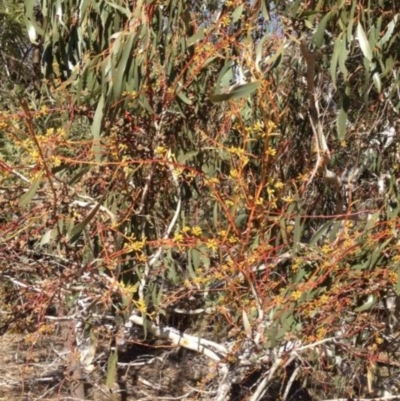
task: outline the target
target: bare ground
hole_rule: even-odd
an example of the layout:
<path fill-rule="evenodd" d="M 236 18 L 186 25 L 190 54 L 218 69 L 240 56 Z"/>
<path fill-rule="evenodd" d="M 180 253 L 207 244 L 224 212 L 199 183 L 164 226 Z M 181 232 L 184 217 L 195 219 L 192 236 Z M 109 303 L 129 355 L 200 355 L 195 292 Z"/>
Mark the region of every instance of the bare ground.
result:
<path fill-rule="evenodd" d="M 178 399 L 190 401 L 198 399 L 201 394 L 202 400 L 209 390 L 209 400 L 213 399 L 213 391 L 207 389 L 207 383 L 212 381 L 210 374 L 213 369 L 208 360 L 202 356 L 187 350 L 167 347 L 156 343 L 152 348 L 132 343 L 124 353 L 120 353 L 117 379 L 115 385 L 111 388 L 106 387 L 106 352 L 100 352 L 94 371 L 85 376 L 86 400 L 101 401 L 109 400 L 113 401 Z M 66 351 L 60 338 L 53 335 L 42 335 L 33 346 L 31 336 L 4 334 L 0 339 L 0 400 L 18 401 L 45 400 L 73 400 L 70 394 L 71 381 L 66 368 Z"/>

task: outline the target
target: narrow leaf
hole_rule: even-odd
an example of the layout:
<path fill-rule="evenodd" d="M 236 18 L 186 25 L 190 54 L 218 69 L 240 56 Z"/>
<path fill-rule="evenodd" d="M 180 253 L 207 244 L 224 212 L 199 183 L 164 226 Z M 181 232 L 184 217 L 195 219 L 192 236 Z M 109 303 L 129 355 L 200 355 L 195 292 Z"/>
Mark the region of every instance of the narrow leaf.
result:
<path fill-rule="evenodd" d="M 371 293 L 368 297 L 367 301 L 362 305 L 359 307 L 355 308 L 355 312 L 362 312 L 371 309 L 374 305 L 376 301 L 376 297 L 373 295 Z"/>
<path fill-rule="evenodd" d="M 257 81 L 249 83 L 241 85 L 240 85 L 233 89 L 230 93 L 224 94 L 218 94 L 210 96 L 210 100 L 213 102 L 220 102 L 238 98 L 244 97 L 249 95 L 257 89 L 258 89 L 261 84 L 261 82 Z"/>
<path fill-rule="evenodd" d="M 379 94 L 380 92 L 381 94 L 382 85 L 380 77 L 380 74 L 377 72 L 376 71 L 373 75 L 373 81 L 376 88 Z"/>
<path fill-rule="evenodd" d="M 232 23 L 233 23 L 237 22 L 240 18 L 243 12 L 244 6 L 244 4 L 242 4 L 239 6 L 233 11 L 232 16 Z"/>
<path fill-rule="evenodd" d="M 338 35 L 340 36 L 335 40 L 333 51 L 333 54 L 331 59 L 330 68 L 332 82 L 335 89 L 336 89 L 336 85 L 337 69 L 342 42 L 342 35 Z"/>
<path fill-rule="evenodd" d="M 21 197 L 19 201 L 19 205 L 22 207 L 26 206 L 32 199 L 35 195 L 38 189 L 41 182 L 42 177 L 40 173 L 37 178 L 36 178 L 27 192 Z"/>
<path fill-rule="evenodd" d="M 202 30 L 201 28 L 198 32 L 189 38 L 188 38 L 187 42 L 187 46 L 189 47 L 193 45 L 198 41 L 202 40 L 204 37 L 205 36 L 203 28 Z"/>
<path fill-rule="evenodd" d="M 333 12 L 328 12 L 321 20 L 314 35 L 315 45 L 316 43 L 317 48 L 320 48 L 323 42 L 326 26 L 328 22 L 332 17 L 333 16 Z"/>
<path fill-rule="evenodd" d="M 117 377 L 117 371 L 118 355 L 117 351 L 114 351 L 110 353 L 107 364 L 107 371 L 106 386 L 110 389 L 113 387 L 116 381 Z"/>
<path fill-rule="evenodd" d="M 97 106 L 92 125 L 91 131 L 93 138 L 93 151 L 95 158 L 95 162 L 101 162 L 101 151 L 100 136 L 102 124 L 103 115 L 104 101 L 104 95 L 102 95 Z"/>
<path fill-rule="evenodd" d="M 188 105 L 192 105 L 193 102 L 184 94 L 182 90 L 178 90 L 177 95 L 184 103 Z"/>
<path fill-rule="evenodd" d="M 385 35 L 379 40 L 378 45 L 381 47 L 390 40 L 392 36 L 398 20 L 399 18 L 399 14 L 396 14 L 392 21 L 388 24 Z"/>
<path fill-rule="evenodd" d="M 233 61 L 228 61 L 225 65 L 221 70 L 218 76 L 216 83 L 216 89 L 217 93 L 220 93 L 220 89 L 224 87 L 224 89 L 229 87 L 229 82 L 232 77 L 232 71 Z M 229 77 L 226 80 L 225 77 Z"/>
<path fill-rule="evenodd" d="M 353 41 L 353 33 L 354 19 L 355 9 L 356 11 L 357 0 L 353 0 L 352 2 L 352 6 L 349 17 L 349 22 L 347 26 L 347 42 L 350 43 Z"/>
<path fill-rule="evenodd" d="M 372 61 L 372 52 L 368 39 L 364 30 L 360 22 L 359 21 L 357 28 L 357 38 L 361 49 L 365 58 L 366 58 L 370 61 Z"/>
<path fill-rule="evenodd" d="M 396 295 L 400 296 L 400 262 L 398 262 L 397 265 L 397 276 L 396 291 Z"/>
<path fill-rule="evenodd" d="M 248 338 L 251 338 L 252 334 L 252 331 L 250 323 L 246 312 L 243 309 L 242 313 L 243 323 L 245 333 Z"/>
<path fill-rule="evenodd" d="M 347 115 L 346 111 L 342 107 L 339 112 L 339 114 L 337 118 L 337 128 L 338 138 L 341 142 L 342 141 L 345 139 L 346 135 L 346 129 Z"/>
<path fill-rule="evenodd" d="M 101 205 L 100 201 L 92 210 L 84 220 L 78 224 L 74 226 L 69 234 L 70 239 L 69 242 L 72 243 L 76 242 L 84 229 L 89 223 L 93 218 L 95 216 Z"/>
<path fill-rule="evenodd" d="M 347 48 L 347 44 L 345 39 L 341 40 L 341 46 L 339 54 L 339 66 L 340 70 L 342 73 L 345 80 L 347 80 L 348 75 L 348 71 L 346 66 L 346 62 L 348 57 L 349 51 Z"/>

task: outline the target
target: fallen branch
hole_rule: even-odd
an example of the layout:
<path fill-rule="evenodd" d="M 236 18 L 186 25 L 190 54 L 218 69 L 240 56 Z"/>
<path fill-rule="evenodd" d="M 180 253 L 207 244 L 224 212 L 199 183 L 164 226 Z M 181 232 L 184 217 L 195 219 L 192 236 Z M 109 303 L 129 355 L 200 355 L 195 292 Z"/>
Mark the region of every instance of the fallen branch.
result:
<path fill-rule="evenodd" d="M 145 322 L 141 316 L 135 315 L 130 315 L 129 321 L 141 326 L 146 325 L 146 328 L 150 333 L 158 338 L 166 339 L 170 341 L 174 344 L 200 353 L 215 361 L 220 362 L 222 358 L 226 356 L 228 352 L 226 348 L 221 345 L 208 340 L 203 339 L 199 337 L 180 332 L 170 327 L 162 327 L 148 321 Z M 209 349 L 213 347 L 216 351 Z"/>

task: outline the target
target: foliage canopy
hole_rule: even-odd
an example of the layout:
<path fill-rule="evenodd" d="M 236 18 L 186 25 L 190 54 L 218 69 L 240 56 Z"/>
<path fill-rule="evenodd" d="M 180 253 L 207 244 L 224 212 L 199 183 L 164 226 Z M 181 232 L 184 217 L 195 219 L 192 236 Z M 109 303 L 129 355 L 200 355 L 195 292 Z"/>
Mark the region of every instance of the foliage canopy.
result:
<path fill-rule="evenodd" d="M 269 386 L 282 380 L 281 397 L 287 398 L 294 379 L 299 380 L 319 398 L 360 396 L 377 391 L 374 379 L 383 380 L 383 369 L 376 369 L 377 363 L 399 370 L 389 362 L 396 348 L 396 310 L 386 305 L 397 302 L 400 289 L 397 227 L 400 204 L 398 197 L 399 157 L 397 139 L 399 103 L 399 7 L 391 1 L 332 0 L 264 2 L 216 1 L 121 1 L 25 0 L 24 30 L 18 12 L 2 6 L 1 53 L 7 67 L 2 73 L 0 135 L 2 177 L 0 187 L 2 240 L 5 307 L 20 314 L 3 322 L 5 330 L 21 326 L 28 314 L 37 326 L 48 324 L 45 317 L 49 307 L 57 308 L 57 315 L 76 316 L 76 345 L 95 343 L 106 335 L 101 329 L 108 315 L 121 343 L 163 337 L 219 362 L 213 384 L 218 400 L 233 399 L 233 382 L 244 383 L 244 376 L 257 369 L 262 379 L 252 391 L 241 388 L 243 399 L 261 400 Z M 118 349 L 109 353 L 107 385 L 111 386 L 117 374 Z M 165 326 L 188 332 L 195 337 L 162 333 Z M 142 338 L 130 326 L 142 326 Z M 36 55 L 41 51 L 40 80 Z M 21 85 L 28 87 L 28 96 L 22 96 Z M 93 359 L 79 362 L 86 367 L 91 366 Z M 291 371 L 293 381 L 284 378 Z M 360 384 L 366 376 L 367 388 Z M 22 298 L 24 308 L 16 307 Z"/>

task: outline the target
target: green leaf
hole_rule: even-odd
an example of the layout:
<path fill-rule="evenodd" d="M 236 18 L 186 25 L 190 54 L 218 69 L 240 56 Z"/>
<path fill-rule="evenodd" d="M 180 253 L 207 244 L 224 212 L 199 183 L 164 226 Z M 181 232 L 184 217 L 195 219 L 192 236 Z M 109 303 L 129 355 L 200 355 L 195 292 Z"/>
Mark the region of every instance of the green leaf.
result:
<path fill-rule="evenodd" d="M 215 103 L 229 100 L 248 96 L 249 95 L 253 92 L 258 89 L 262 82 L 256 81 L 254 82 L 253 82 L 237 86 L 236 88 L 232 89 L 230 93 L 224 94 L 218 94 L 212 95 L 210 96 L 210 100 Z"/>
<path fill-rule="evenodd" d="M 115 41 L 119 43 L 114 43 L 113 49 L 116 49 L 118 44 L 121 47 L 121 51 L 115 50 L 115 57 L 118 61 L 111 60 L 111 64 L 112 84 L 114 100 L 117 101 L 121 98 L 121 95 L 124 90 L 125 76 L 127 72 L 128 61 L 132 58 L 131 53 L 135 36 L 136 35 L 130 34 L 127 40 L 122 35 Z"/>
<path fill-rule="evenodd" d="M 384 36 L 377 42 L 378 46 L 382 48 L 384 44 L 386 44 L 391 38 L 393 34 L 395 28 L 397 24 L 399 18 L 399 14 L 396 14 L 393 19 L 388 25 Z"/>
<path fill-rule="evenodd" d="M 93 151 L 95 158 L 96 162 L 100 163 L 102 158 L 101 149 L 100 135 L 102 126 L 103 115 L 104 109 L 104 101 L 105 103 L 104 95 L 102 94 L 98 103 L 95 114 L 93 120 L 92 128 L 91 129 L 91 133 L 93 137 Z"/>
<path fill-rule="evenodd" d="M 329 233 L 329 239 L 331 242 L 336 241 L 339 230 L 341 230 L 342 226 L 342 222 L 340 220 L 334 222 L 331 229 Z"/>
<path fill-rule="evenodd" d="M 295 221 L 294 229 L 293 246 L 293 255 L 295 256 L 296 254 L 300 243 L 301 237 L 303 230 L 303 226 L 301 223 L 301 219 L 299 214 L 296 214 Z"/>
<path fill-rule="evenodd" d="M 203 267 L 205 267 L 207 269 L 209 268 L 211 264 L 211 260 L 210 259 L 205 252 L 202 252 L 200 257 Z"/>
<path fill-rule="evenodd" d="M 229 87 L 229 83 L 232 78 L 233 74 L 232 71 L 232 66 L 234 65 L 233 61 L 228 61 L 221 70 L 218 76 L 216 83 L 216 90 L 219 94 L 222 87 L 224 89 Z"/>
<path fill-rule="evenodd" d="M 141 313 L 142 318 L 143 322 L 143 329 L 144 339 L 148 338 L 147 337 L 147 330 L 148 332 L 147 323 L 147 313 Z"/>
<path fill-rule="evenodd" d="M 150 105 L 146 96 L 142 95 L 139 98 L 139 102 L 143 107 L 145 109 L 151 113 L 151 114 L 155 114 L 154 111 Z"/>
<path fill-rule="evenodd" d="M 235 218 L 235 223 L 236 227 L 240 229 L 244 229 L 244 228 L 247 223 L 249 215 L 247 211 L 237 215 Z"/>
<path fill-rule="evenodd" d="M 378 93 L 381 93 L 382 87 L 381 79 L 380 78 L 380 74 L 377 72 L 375 72 L 372 77 L 374 84 Z"/>
<path fill-rule="evenodd" d="M 331 60 L 330 66 L 331 78 L 335 89 L 336 87 L 337 67 L 338 65 L 339 57 L 342 47 L 343 37 L 344 36 L 340 35 L 336 39 L 334 44 L 333 53 Z"/>
<path fill-rule="evenodd" d="M 282 54 L 285 48 L 285 45 L 286 44 L 282 43 L 275 53 L 275 54 L 270 57 L 269 56 L 265 62 L 267 66 L 273 64 L 272 68 L 277 68 L 279 65 L 282 58 Z"/>
<path fill-rule="evenodd" d="M 179 156 L 177 157 L 177 161 L 181 164 L 185 164 L 186 162 L 190 160 L 194 157 L 198 155 L 199 151 L 195 150 L 197 151 L 191 151 L 186 153 L 180 152 Z"/>
<path fill-rule="evenodd" d="M 316 231 L 311 240 L 310 243 L 311 246 L 315 246 L 318 245 L 318 242 L 328 235 L 329 231 L 330 230 L 333 223 L 331 222 L 333 221 L 329 221 L 325 223 Z"/>
<path fill-rule="evenodd" d="M 375 266 L 378 262 L 384 255 L 384 251 L 386 247 L 392 240 L 393 239 L 389 238 L 380 245 L 373 250 L 375 251 L 373 251 L 369 261 L 369 269 L 371 269 L 375 267 Z"/>
<path fill-rule="evenodd" d="M 57 230 L 55 229 L 50 229 L 52 230 L 48 230 L 43 236 L 41 240 L 39 245 L 42 246 L 46 245 L 50 242 L 52 238 L 56 236 L 57 232 Z"/>
<path fill-rule="evenodd" d="M 240 18 L 243 12 L 244 6 L 244 4 L 242 4 L 239 6 L 233 11 L 232 16 L 232 21 L 230 22 L 234 23 L 237 22 Z"/>
<path fill-rule="evenodd" d="M 183 92 L 182 90 L 178 90 L 177 92 L 177 96 L 186 104 L 188 105 L 192 105 L 193 103 Z"/>
<path fill-rule="evenodd" d="M 284 219 L 280 219 L 280 226 L 281 230 L 280 230 L 283 242 L 283 243 L 287 245 L 288 244 L 287 231 L 286 220 Z"/>
<path fill-rule="evenodd" d="M 198 41 L 203 39 L 205 35 L 203 28 L 202 30 L 201 28 L 198 32 L 189 38 L 188 38 L 187 42 L 187 46 L 189 47 L 193 45 Z"/>
<path fill-rule="evenodd" d="M 107 364 L 107 369 L 106 386 L 110 389 L 112 389 L 117 379 L 117 372 L 118 354 L 116 350 L 110 353 Z"/>
<path fill-rule="evenodd" d="M 117 2 L 112 2 L 105 0 L 105 3 L 119 11 L 123 14 L 124 14 L 129 18 L 131 15 L 131 11 L 128 7 L 126 8 L 123 7 L 117 4 L 115 3 Z"/>
<path fill-rule="evenodd" d="M 346 111 L 342 107 L 339 112 L 337 119 L 337 126 L 338 140 L 341 141 L 345 140 L 346 134 L 346 129 L 347 115 Z"/>
<path fill-rule="evenodd" d="M 357 39 L 359 43 L 360 47 L 365 58 L 366 58 L 370 61 L 372 61 L 372 52 L 368 39 L 364 30 L 360 22 L 359 21 L 357 28 Z"/>
<path fill-rule="evenodd" d="M 214 229 L 217 230 L 219 229 L 219 214 L 220 208 L 218 202 L 215 202 L 213 208 L 213 219 Z"/>
<path fill-rule="evenodd" d="M 296 273 L 293 279 L 293 283 L 295 284 L 299 284 L 307 274 L 307 272 L 305 266 L 304 267 L 300 267 Z"/>
<path fill-rule="evenodd" d="M 72 243 L 76 242 L 79 238 L 81 234 L 84 229 L 94 217 L 99 209 L 101 205 L 100 201 L 92 210 L 84 220 L 78 224 L 74 226 L 69 234 L 69 242 Z"/>
<path fill-rule="evenodd" d="M 352 6 L 349 17 L 349 22 L 347 26 L 347 43 L 352 43 L 353 39 L 353 34 L 354 16 L 357 4 L 357 0 L 353 0 L 352 2 Z"/>
<path fill-rule="evenodd" d="M 342 71 L 343 77 L 346 81 L 348 76 L 348 71 L 346 65 L 347 58 L 349 53 L 349 51 L 347 48 L 346 40 L 344 39 L 342 39 L 341 44 L 341 46 L 339 54 L 339 66 L 341 73 Z"/>
<path fill-rule="evenodd" d="M 242 314 L 243 324 L 244 330 L 248 338 L 251 338 L 252 336 L 252 331 L 249 319 L 247 315 L 247 314 L 243 308 Z"/>
<path fill-rule="evenodd" d="M 197 249 L 193 249 L 189 251 L 189 255 L 191 256 L 191 266 L 188 266 L 189 274 L 193 280 L 196 276 L 195 271 L 200 267 L 201 257 L 200 251 Z"/>
<path fill-rule="evenodd" d="M 396 293 L 399 297 L 400 293 L 400 262 L 398 262 L 397 265 L 397 278 L 396 289 Z"/>
<path fill-rule="evenodd" d="M 42 176 L 40 173 L 36 178 L 27 192 L 21 197 L 19 201 L 19 205 L 22 207 L 26 206 L 32 199 L 35 195 L 39 187 L 42 180 Z"/>
<path fill-rule="evenodd" d="M 393 56 L 390 56 L 386 59 L 385 64 L 385 68 L 382 74 L 382 76 L 386 76 L 392 72 L 394 64 L 395 63 L 394 60 Z"/>
<path fill-rule="evenodd" d="M 175 264 L 171 261 L 168 265 L 168 278 L 175 286 L 178 282 L 178 276 L 175 268 Z"/>
<path fill-rule="evenodd" d="M 332 17 L 334 13 L 332 12 L 328 12 L 321 20 L 314 35 L 315 45 L 316 43 L 317 48 L 320 48 L 323 42 L 326 26 L 328 22 Z"/>
<path fill-rule="evenodd" d="M 367 301 L 362 305 L 361 306 L 354 309 L 356 313 L 357 312 L 362 312 L 370 309 L 375 305 L 376 301 L 376 297 L 372 294 L 371 293 L 368 297 Z"/>

